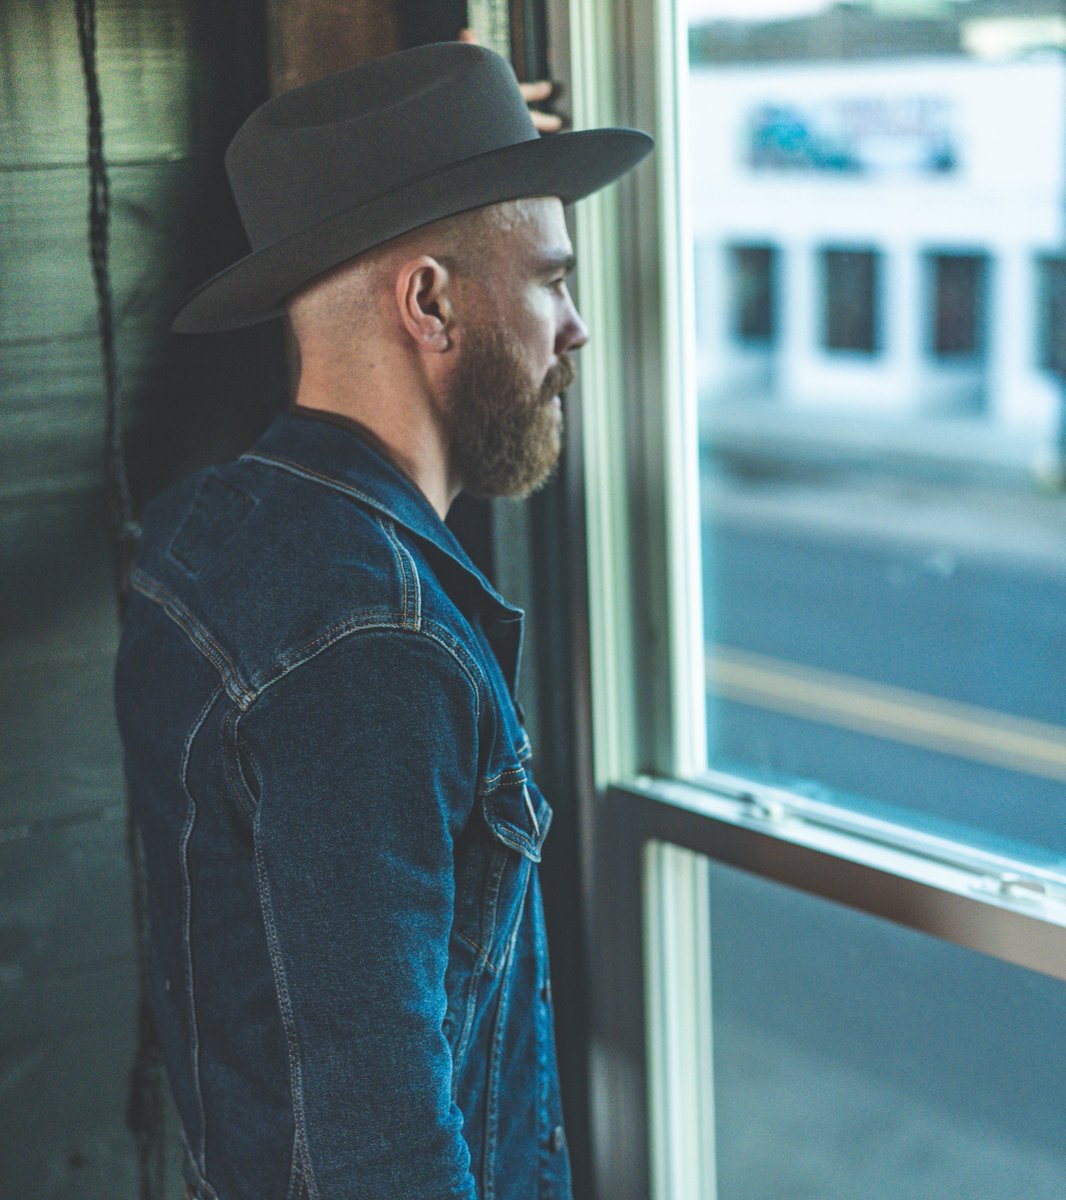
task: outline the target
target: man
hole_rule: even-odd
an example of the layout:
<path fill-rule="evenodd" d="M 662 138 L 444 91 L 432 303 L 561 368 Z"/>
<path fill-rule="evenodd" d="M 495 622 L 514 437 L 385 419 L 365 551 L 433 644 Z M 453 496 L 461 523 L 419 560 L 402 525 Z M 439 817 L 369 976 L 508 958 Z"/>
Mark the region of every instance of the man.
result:
<path fill-rule="evenodd" d="M 253 252 L 200 289 L 177 314 L 176 329 L 219 329 L 288 311 L 301 353 L 297 401 L 239 461 L 201 473 L 155 500 L 146 514 L 117 668 L 116 692 L 129 784 L 144 839 L 148 879 L 152 1004 L 184 1132 L 189 1193 L 201 1200 L 514 1200 L 571 1195 L 558 1089 L 543 916 L 536 867 L 552 814 L 529 772 L 530 750 L 514 702 L 522 619 L 478 573 L 442 521 L 461 488 L 486 496 L 525 494 L 543 482 L 559 454 L 562 392 L 587 333 L 566 289 L 572 255 L 562 205 L 612 180 L 647 154 L 651 140 L 631 130 L 601 130 L 537 138 L 510 67 L 490 51 L 457 43 L 410 50 L 277 97 L 248 118 L 226 158 Z"/>

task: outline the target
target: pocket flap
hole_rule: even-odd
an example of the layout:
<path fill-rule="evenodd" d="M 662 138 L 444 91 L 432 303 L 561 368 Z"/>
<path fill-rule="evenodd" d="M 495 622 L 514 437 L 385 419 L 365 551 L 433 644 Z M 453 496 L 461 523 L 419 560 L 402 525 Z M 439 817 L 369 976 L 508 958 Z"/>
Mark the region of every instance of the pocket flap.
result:
<path fill-rule="evenodd" d="M 534 862 L 540 862 L 543 843 L 552 819 L 552 809 L 535 784 L 527 778 L 523 768 L 518 766 L 505 772 L 492 789 L 482 796 L 482 807 L 486 821 L 496 838 Z"/>

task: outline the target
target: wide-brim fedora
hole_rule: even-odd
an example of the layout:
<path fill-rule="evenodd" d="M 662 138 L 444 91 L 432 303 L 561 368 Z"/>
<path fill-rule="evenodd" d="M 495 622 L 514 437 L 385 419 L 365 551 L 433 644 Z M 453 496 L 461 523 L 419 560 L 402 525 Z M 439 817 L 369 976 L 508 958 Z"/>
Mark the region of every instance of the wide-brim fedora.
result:
<path fill-rule="evenodd" d="M 281 315 L 286 298 L 314 277 L 386 241 L 440 219 L 492 203 L 529 196 L 557 196 L 567 205 L 601 188 L 634 167 L 654 146 L 647 133 L 621 127 L 538 135 L 511 66 L 498 54 L 478 46 L 454 42 L 417 47 L 384 57 L 281 94 L 258 107 L 239 129 L 226 152 L 226 170 L 252 251 L 196 289 L 172 316 L 171 328 L 179 332 L 205 332 L 236 328 Z"/>

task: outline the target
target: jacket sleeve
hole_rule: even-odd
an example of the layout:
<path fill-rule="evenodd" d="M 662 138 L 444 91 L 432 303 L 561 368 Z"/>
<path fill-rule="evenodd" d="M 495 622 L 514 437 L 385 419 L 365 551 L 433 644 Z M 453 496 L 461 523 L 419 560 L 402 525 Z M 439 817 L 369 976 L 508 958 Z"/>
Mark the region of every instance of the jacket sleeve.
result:
<path fill-rule="evenodd" d="M 477 689 L 455 655 L 426 634 L 379 628 L 349 635 L 294 669 L 265 692 L 241 721 L 241 746 L 258 795 L 254 835 L 259 893 L 287 1040 L 296 1136 L 320 1200 L 477 1200 L 460 1112 L 451 1099 L 452 1058 L 442 1027 L 446 1006 L 445 977 L 454 900 L 454 843 L 471 809 L 477 785 Z"/>

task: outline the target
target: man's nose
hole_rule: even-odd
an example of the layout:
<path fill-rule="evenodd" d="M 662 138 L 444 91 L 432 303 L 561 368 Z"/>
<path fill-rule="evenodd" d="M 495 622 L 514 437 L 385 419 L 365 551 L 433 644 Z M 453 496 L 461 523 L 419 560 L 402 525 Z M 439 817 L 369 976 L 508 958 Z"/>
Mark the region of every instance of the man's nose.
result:
<path fill-rule="evenodd" d="M 569 301 L 566 316 L 558 332 L 555 349 L 557 354 L 577 350 L 584 346 L 589 338 L 589 332 L 575 306 Z"/>

